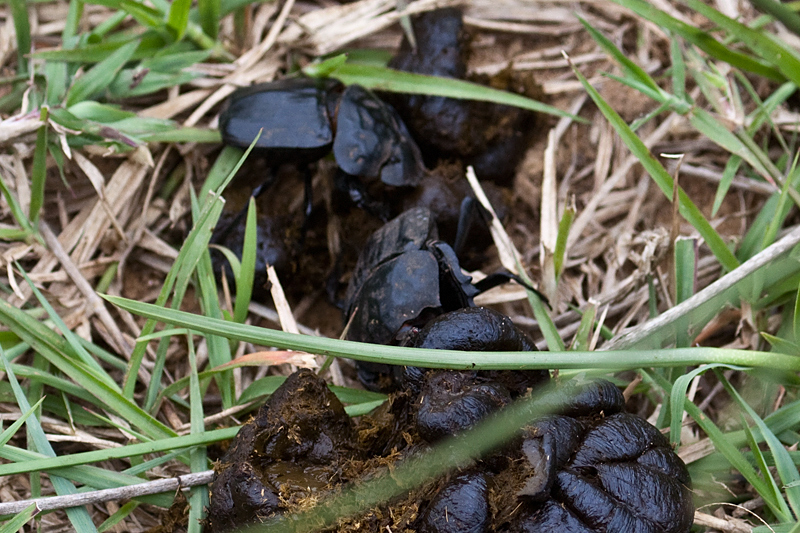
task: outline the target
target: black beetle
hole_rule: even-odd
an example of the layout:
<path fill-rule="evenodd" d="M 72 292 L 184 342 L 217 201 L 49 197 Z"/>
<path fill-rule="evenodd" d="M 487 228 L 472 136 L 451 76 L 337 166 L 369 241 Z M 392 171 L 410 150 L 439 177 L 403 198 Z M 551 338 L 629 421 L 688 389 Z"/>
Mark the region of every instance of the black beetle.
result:
<path fill-rule="evenodd" d="M 521 282 L 517 276 L 502 272 L 493 274 L 476 283 L 462 271 L 457 256 L 451 246 L 437 239 L 437 228 L 431 212 L 427 208 L 418 207 L 407 210 L 371 235 L 362 250 L 346 291 L 343 308 L 347 327 L 347 340 L 380 344 L 399 343 L 415 328 L 422 327 L 433 318 L 446 312 L 473 307 L 475 296 L 491 288 L 511 280 Z M 369 388 L 376 390 L 388 390 L 394 387 L 390 375 L 394 372 L 386 364 L 358 363 L 360 380 Z"/>
<path fill-rule="evenodd" d="M 349 326 L 347 338 L 354 341 L 387 344 L 403 324 L 419 317 L 426 310 L 448 310 L 469 306 L 477 291 L 471 283 L 471 278 L 461 272 L 454 254 L 449 246 L 436 240 L 437 234 L 435 223 L 429 210 L 425 208 L 414 208 L 403 213 L 372 234 L 362 250 L 345 294 L 344 310 Z"/>
<path fill-rule="evenodd" d="M 394 186 L 416 186 L 425 173 L 419 150 L 402 121 L 392 107 L 381 100 L 370 91 L 358 85 L 343 87 L 341 83 L 330 79 L 289 78 L 236 90 L 230 97 L 228 106 L 220 116 L 219 127 L 225 144 L 247 149 L 261 130 L 261 135 L 253 148 L 275 162 L 312 163 L 332 151 L 338 167 L 345 173 L 369 181 L 378 178 L 386 184 Z"/>
<path fill-rule="evenodd" d="M 511 280 L 520 281 L 515 275 L 499 272 L 473 284 L 471 277 L 463 272 L 452 246 L 438 240 L 438 231 L 432 214 L 428 208 L 418 207 L 406 211 L 373 233 L 364 245 L 346 291 L 344 305 L 345 317 L 349 326 L 347 339 L 380 344 L 389 344 L 402 325 L 420 326 L 441 313 L 474 306 L 473 297 L 493 287 Z"/>

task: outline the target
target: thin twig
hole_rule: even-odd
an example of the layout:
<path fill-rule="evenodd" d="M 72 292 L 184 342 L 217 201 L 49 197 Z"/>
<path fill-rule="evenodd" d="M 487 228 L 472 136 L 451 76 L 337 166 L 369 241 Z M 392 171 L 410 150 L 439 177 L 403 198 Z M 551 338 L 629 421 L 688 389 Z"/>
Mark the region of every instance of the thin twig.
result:
<path fill-rule="evenodd" d="M 43 511 L 69 508 L 137 497 L 160 493 L 169 492 L 201 485 L 207 484 L 213 479 L 214 471 L 210 470 L 202 472 L 187 474 L 175 477 L 109 489 L 105 489 L 76 494 L 41 498 L 4 503 L 0 503 L 0 516 L 20 513 L 32 504 L 36 504 L 38 510 Z"/>
<path fill-rule="evenodd" d="M 659 329 L 671 325 L 701 305 L 721 295 L 748 276 L 764 267 L 781 255 L 787 252 L 800 243 L 800 227 L 795 227 L 790 233 L 743 264 L 682 303 L 673 307 L 653 320 L 646 322 L 619 336 L 603 346 L 601 350 L 620 350 L 628 348 L 643 340 Z"/>
<path fill-rule="evenodd" d="M 56 236 L 45 222 L 40 221 L 40 231 L 51 252 L 55 255 L 64 270 L 86 299 L 86 309 L 92 314 L 96 315 L 107 329 L 117 346 L 115 347 L 120 354 L 130 353 L 131 348 L 124 339 L 116 323 L 105 306 L 105 302 L 99 297 L 66 252 Z"/>

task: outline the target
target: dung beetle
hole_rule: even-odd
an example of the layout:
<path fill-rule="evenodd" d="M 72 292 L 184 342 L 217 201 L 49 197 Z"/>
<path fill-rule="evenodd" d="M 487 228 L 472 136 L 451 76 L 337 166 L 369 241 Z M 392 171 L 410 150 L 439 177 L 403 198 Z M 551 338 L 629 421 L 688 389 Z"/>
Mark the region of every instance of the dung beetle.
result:
<path fill-rule="evenodd" d="M 452 246 L 438 240 L 438 232 L 431 212 L 427 208 L 418 207 L 407 210 L 372 234 L 363 247 L 347 288 L 343 305 L 346 320 L 349 325 L 347 339 L 386 345 L 404 324 L 421 326 L 441 313 L 474 306 L 473 297 L 493 287 L 511 280 L 520 281 L 515 275 L 502 272 L 491 275 L 474 284 L 471 277 L 463 272 Z"/>
<path fill-rule="evenodd" d="M 405 212 L 385 225 L 370 236 L 360 254 L 345 295 L 344 311 L 349 325 L 347 339 L 380 344 L 388 344 L 397 330 L 407 321 L 418 318 L 425 311 L 454 305 L 453 309 L 468 306 L 477 292 L 471 284 L 471 278 L 461 273 L 451 247 L 436 240 L 437 234 L 435 223 L 429 210 L 425 208 L 414 208 Z"/>
<path fill-rule="evenodd" d="M 358 85 L 345 86 L 332 79 L 289 78 L 239 89 L 232 94 L 227 107 L 220 116 L 219 127 L 225 144 L 246 149 L 261 131 L 260 136 L 254 147 L 257 152 L 276 163 L 313 163 L 332 151 L 338 167 L 345 174 L 367 182 L 379 179 L 385 184 L 398 187 L 418 185 L 425 172 L 419 149 L 395 110 L 367 89 Z"/>
<path fill-rule="evenodd" d="M 400 343 L 406 335 L 443 313 L 474 306 L 474 297 L 491 288 L 511 280 L 523 283 L 517 276 L 503 272 L 493 274 L 476 283 L 462 271 L 456 254 L 451 246 L 437 239 L 437 227 L 429 209 L 422 207 L 407 210 L 372 234 L 362 249 L 346 291 L 343 306 L 348 340 L 379 344 Z M 391 375 L 394 371 L 386 365 L 371 363 L 358 363 L 359 376 L 365 386 L 374 390 L 389 390 L 394 387 Z"/>

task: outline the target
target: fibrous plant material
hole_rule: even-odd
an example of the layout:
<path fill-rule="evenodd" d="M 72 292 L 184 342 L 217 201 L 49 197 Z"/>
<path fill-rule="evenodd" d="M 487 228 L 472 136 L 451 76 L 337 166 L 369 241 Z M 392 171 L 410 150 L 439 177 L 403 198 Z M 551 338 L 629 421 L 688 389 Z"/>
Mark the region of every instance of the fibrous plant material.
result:
<path fill-rule="evenodd" d="M 611 533 L 627 531 L 650 531 L 660 533 L 687 533 L 692 524 L 693 510 L 687 470 L 658 430 L 639 417 L 624 413 L 621 391 L 605 380 L 569 383 L 544 399 L 547 416 L 533 420 L 506 446 L 443 478 L 430 480 L 401 499 L 354 517 L 342 517 L 332 531 L 412 530 L 426 532 L 473 531 L 538 531 L 559 529 L 571 533 Z M 546 373 L 447 371 L 408 367 L 400 375 L 400 388 L 381 409 L 353 424 L 320 378 L 305 369 L 291 376 L 241 431 L 220 464 L 212 487 L 209 528 L 216 531 L 274 520 L 309 509 L 341 490 L 346 483 L 358 483 L 386 473 L 387 466 L 412 458 L 448 437 L 460 435 L 548 379 Z M 496 349 L 498 344 L 520 342 L 532 350 L 532 343 L 506 318 L 486 308 L 468 308 L 441 315 L 409 338 L 409 347 Z M 488 323 L 485 339 L 470 346 L 471 338 L 465 334 Z"/>

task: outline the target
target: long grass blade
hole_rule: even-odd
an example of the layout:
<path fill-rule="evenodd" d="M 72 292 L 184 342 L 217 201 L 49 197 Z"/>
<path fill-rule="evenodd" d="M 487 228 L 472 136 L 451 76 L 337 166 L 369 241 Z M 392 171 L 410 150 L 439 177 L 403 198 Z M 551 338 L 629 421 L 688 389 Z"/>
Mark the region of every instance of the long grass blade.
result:
<path fill-rule="evenodd" d="M 470 369 L 577 368 L 627 369 L 645 367 L 665 367 L 719 362 L 749 367 L 761 367 L 796 371 L 800 370 L 800 359 L 782 354 L 749 350 L 698 348 L 593 352 L 548 352 L 545 357 L 539 352 L 467 352 L 378 345 L 295 334 L 216 319 L 114 296 L 103 295 L 109 302 L 135 314 L 178 327 L 185 327 L 198 332 L 217 335 L 262 346 L 299 350 L 326 356 L 345 357 L 363 361 L 437 368 Z"/>
<path fill-rule="evenodd" d="M 44 198 L 46 175 L 46 164 L 48 140 L 48 108 L 43 108 L 40 112 L 40 116 L 42 123 L 37 132 L 37 136 L 31 173 L 31 195 L 30 210 L 29 214 L 32 228 L 38 227 L 38 223 L 41 209 L 44 204 Z"/>
<path fill-rule="evenodd" d="M 659 26 L 679 35 L 710 55 L 735 67 L 753 73 L 771 80 L 781 82 L 786 81 L 785 76 L 776 68 L 755 57 L 738 52 L 714 39 L 710 34 L 698 28 L 686 24 L 663 12 L 644 0 L 612 0 L 616 3 L 633 11 L 644 18 L 653 22 Z"/>
<path fill-rule="evenodd" d="M 37 451 L 51 457 L 55 457 L 55 453 L 46 436 L 38 420 L 35 416 L 27 419 L 26 424 L 29 430 L 28 434 L 33 440 L 33 445 Z M 67 515 L 74 528 L 78 531 L 91 533 L 97 531 L 87 510 L 81 507 L 67 509 Z M 6 369 L 7 377 L 12 388 L 18 405 L 21 411 L 25 412 L 33 410 L 9 366 L 2 347 L 0 347 L 0 359 Z M 58 495 L 77 494 L 77 489 L 67 480 L 59 476 L 50 476 L 50 480 Z"/>
<path fill-rule="evenodd" d="M 744 43 L 778 70 L 788 79 L 800 86 L 800 59 L 792 48 L 787 46 L 782 46 L 767 33 L 752 29 L 747 26 L 724 15 L 711 7 L 696 0 L 686 0 L 688 6 L 704 16 L 728 32 L 737 39 Z"/>
<path fill-rule="evenodd" d="M 342 62 L 342 57 L 338 56 L 319 63 L 312 64 L 304 69 L 304 73 L 313 77 L 323 76 L 336 78 L 347 84 L 358 84 L 371 89 L 403 93 L 420 94 L 491 102 L 508 105 L 561 117 L 568 117 L 577 122 L 586 123 L 585 119 L 574 116 L 566 112 L 524 96 L 453 78 L 444 78 L 400 71 L 380 66 Z"/>
<path fill-rule="evenodd" d="M 0 299 L 0 322 L 19 334 L 22 339 L 52 364 L 90 393 L 111 410 L 145 432 L 152 438 L 161 438 L 174 435 L 173 431 L 150 416 L 134 403 L 121 396 L 116 386 L 111 387 L 106 378 L 102 378 L 97 375 L 95 370 L 78 360 L 76 355 L 66 356 L 71 350 L 68 344 L 55 333 L 33 318 Z"/>
<path fill-rule="evenodd" d="M 17 73 L 26 75 L 29 71 L 29 60 L 27 56 L 31 51 L 31 33 L 28 9 L 26 0 L 9 0 L 11 14 L 13 18 L 14 27 L 16 35 L 17 47 Z"/>
<path fill-rule="evenodd" d="M 191 5 L 191 0 L 173 0 L 170 7 L 167 22 L 167 26 L 173 37 L 176 41 L 182 39 L 186 31 L 189 20 L 189 17 Z"/>
<path fill-rule="evenodd" d="M 212 39 L 216 39 L 218 34 L 220 17 L 221 17 L 221 0 L 198 0 L 198 13 L 200 21 L 200 26 L 205 34 Z"/>
<path fill-rule="evenodd" d="M 785 488 L 785 493 L 795 517 L 800 516 L 800 473 L 785 447 L 769 429 L 761 418 L 749 404 L 743 399 L 738 391 L 730 383 L 723 374 L 715 370 L 716 375 L 726 390 L 749 417 L 755 422 L 774 457 L 777 472 Z M 789 512 L 789 519 L 793 517 Z"/>
<path fill-rule="evenodd" d="M 627 147 L 638 159 L 662 191 L 668 198 L 672 198 L 674 184 L 672 178 L 669 174 L 613 108 L 605 101 L 580 72 L 576 67 L 573 70 L 595 103 L 620 136 Z M 682 189 L 679 193 L 679 210 L 682 216 L 691 223 L 704 239 L 714 255 L 726 270 L 730 271 L 739 266 L 739 262 L 722 239 Z"/>
<path fill-rule="evenodd" d="M 257 215 L 255 199 L 251 197 L 248 207 L 244 236 L 241 266 L 240 271 L 236 279 L 236 300 L 234 306 L 233 318 L 235 322 L 243 323 L 247 315 L 252 293 L 255 273 L 257 242 Z"/>
<path fill-rule="evenodd" d="M 25 459 L 12 463 L 0 465 L 0 475 L 4 476 L 19 473 L 25 473 L 39 470 L 47 472 L 97 462 L 134 457 L 143 455 L 207 445 L 229 439 L 236 435 L 240 427 L 234 427 L 208 431 L 198 434 L 167 438 L 150 442 L 129 445 L 117 448 L 78 453 L 59 457 L 45 458 L 33 458 Z"/>
<path fill-rule="evenodd" d="M 68 107 L 88 99 L 110 85 L 116 75 L 131 58 L 138 45 L 138 41 L 133 41 L 122 46 L 89 70 L 82 76 L 73 82 L 66 96 L 66 103 Z"/>
<path fill-rule="evenodd" d="M 765 497 L 765 502 L 781 521 L 788 521 L 791 517 L 791 512 L 783 499 L 769 499 L 769 485 L 761 478 L 748 460 L 739 450 L 736 444 L 713 423 L 695 404 L 684 398 L 683 405 L 686 411 L 709 437 L 718 451 L 737 469 L 762 497 Z M 672 385 L 656 373 L 649 373 L 650 377 L 654 379 L 668 394 L 672 394 Z"/>
<path fill-rule="evenodd" d="M 24 530 L 25 524 L 38 514 L 38 510 L 36 504 L 34 503 L 21 512 L 16 515 L 10 520 L 1 526 L 0 527 L 0 533 L 16 533 Z"/>

